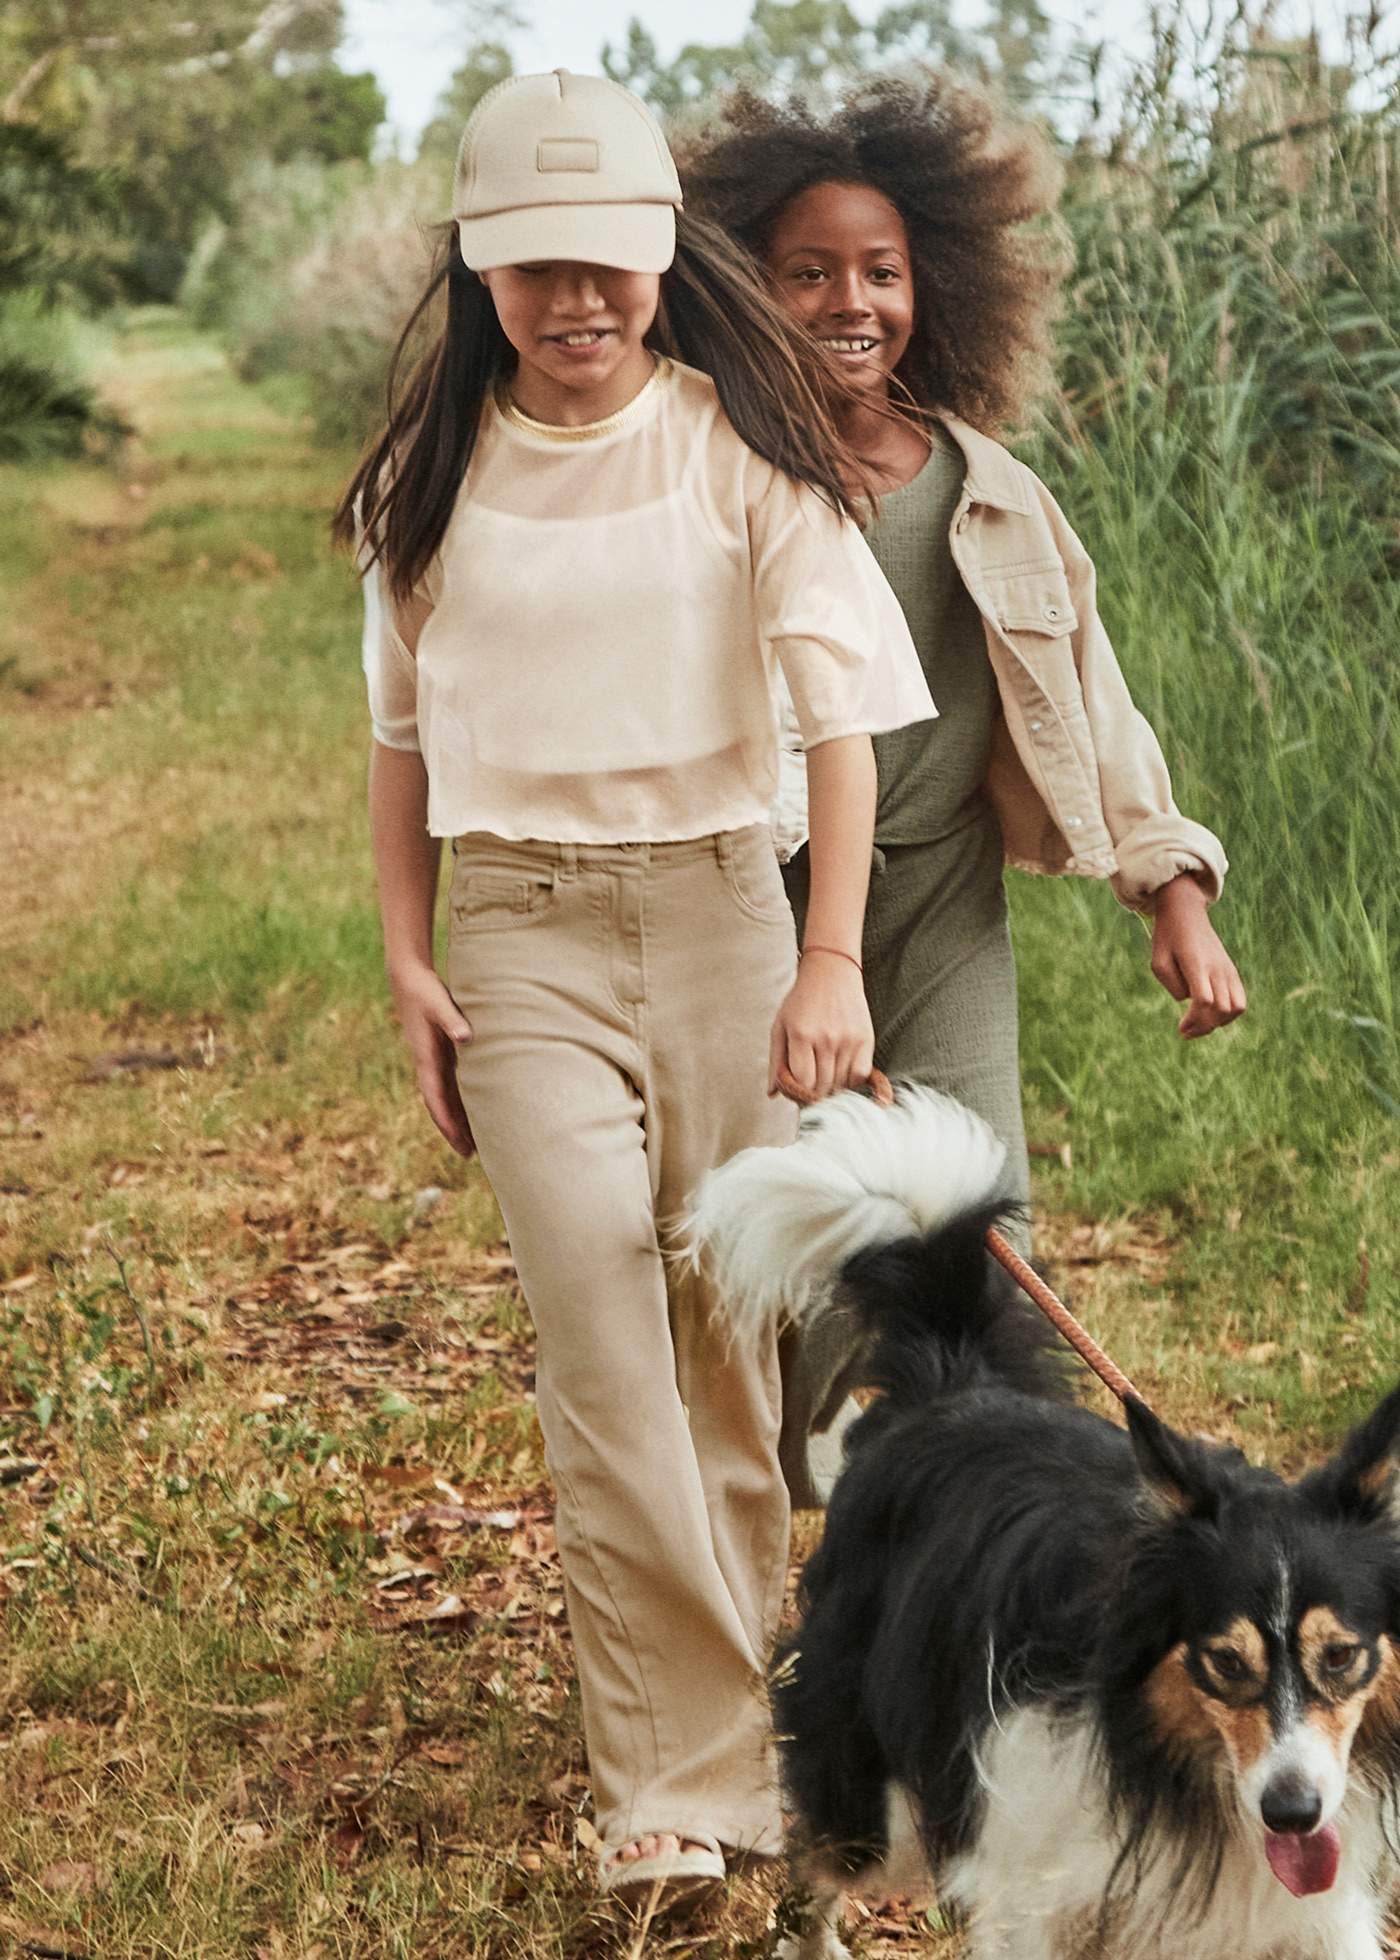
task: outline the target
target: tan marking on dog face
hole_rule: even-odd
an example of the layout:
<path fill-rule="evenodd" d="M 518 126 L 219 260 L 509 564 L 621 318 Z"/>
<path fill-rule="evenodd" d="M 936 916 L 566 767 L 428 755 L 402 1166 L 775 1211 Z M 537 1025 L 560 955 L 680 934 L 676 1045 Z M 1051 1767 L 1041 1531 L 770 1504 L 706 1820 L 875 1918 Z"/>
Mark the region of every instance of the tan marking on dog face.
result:
<path fill-rule="evenodd" d="M 1264 1637 L 1250 1620 L 1240 1617 L 1221 1633 L 1202 1643 L 1197 1656 L 1199 1669 L 1211 1686 L 1203 1690 L 1188 1665 L 1188 1646 L 1182 1642 L 1155 1670 L 1147 1685 L 1148 1702 L 1163 1738 L 1191 1744 L 1218 1738 L 1238 1772 L 1249 1767 L 1269 1748 L 1271 1735 L 1267 1705 L 1268 1665 Z"/>
<path fill-rule="evenodd" d="M 1215 1733 L 1215 1725 L 1207 1712 L 1207 1700 L 1189 1673 L 1187 1665 L 1188 1648 L 1184 1641 L 1171 1651 L 1153 1671 L 1146 1684 L 1146 1699 L 1159 1732 L 1165 1740 L 1195 1743 L 1209 1740 Z"/>
<path fill-rule="evenodd" d="M 1313 1699 L 1305 1718 L 1308 1726 L 1324 1739 L 1339 1764 L 1345 1765 L 1355 1736 L 1369 1706 L 1388 1679 L 1388 1693 L 1396 1692 L 1396 1661 L 1387 1641 L 1381 1640 L 1381 1665 L 1372 1671 L 1373 1651 L 1369 1642 L 1342 1621 L 1330 1607 L 1318 1606 L 1304 1614 L 1296 1630 L 1299 1656 Z"/>
<path fill-rule="evenodd" d="M 1346 1700 L 1362 1683 L 1370 1671 L 1371 1647 L 1360 1634 L 1345 1625 L 1329 1607 L 1317 1606 L 1308 1610 L 1297 1626 L 1297 1641 L 1300 1658 L 1311 1687 L 1317 1692 L 1335 1701 Z"/>
<path fill-rule="evenodd" d="M 1249 1699 L 1266 1691 L 1269 1675 L 1268 1654 L 1263 1635 L 1254 1622 L 1243 1616 L 1238 1616 L 1222 1632 L 1204 1641 L 1199 1648 L 1200 1663 L 1210 1682 L 1231 1702 Z"/>
<path fill-rule="evenodd" d="M 1378 1504 L 1384 1501 L 1390 1494 L 1395 1475 L 1395 1464 L 1389 1456 L 1384 1456 L 1360 1474 L 1357 1480 L 1357 1488 L 1364 1497 Z"/>
<path fill-rule="evenodd" d="M 1360 1721 L 1359 1746 L 1363 1751 L 1369 1746 L 1391 1738 L 1400 1730 L 1400 1657 L 1388 1636 L 1382 1635 L 1378 1643 L 1379 1664 L 1366 1693 Z"/>

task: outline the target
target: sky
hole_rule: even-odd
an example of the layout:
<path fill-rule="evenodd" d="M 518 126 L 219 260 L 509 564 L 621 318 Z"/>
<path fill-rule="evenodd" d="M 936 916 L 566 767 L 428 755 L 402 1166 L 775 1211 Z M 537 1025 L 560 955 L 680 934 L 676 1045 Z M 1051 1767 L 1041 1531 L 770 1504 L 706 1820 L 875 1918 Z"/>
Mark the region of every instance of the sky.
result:
<path fill-rule="evenodd" d="M 389 100 L 389 121 L 408 151 L 472 36 L 463 0 L 344 0 L 348 31 L 339 59 L 347 70 L 371 69 L 377 76 Z M 655 38 L 663 60 L 672 58 L 687 41 L 726 42 L 739 39 L 751 16 L 752 0 L 685 0 L 517 0 L 530 27 L 509 37 L 518 71 L 527 72 L 561 66 L 584 72 L 601 72 L 599 54 L 605 42 L 622 43 L 630 18 L 639 17 Z M 1051 16 L 1073 23 L 1085 38 L 1133 36 L 1146 12 L 1146 0 L 1047 0 Z M 857 16 L 871 18 L 880 11 L 880 0 L 851 0 Z M 964 0 L 959 9 L 974 24 L 984 12 L 976 0 Z"/>
<path fill-rule="evenodd" d="M 410 156 L 440 94 L 474 36 L 470 22 L 480 0 L 343 0 L 347 31 L 339 59 L 348 71 L 374 71 L 388 99 L 389 142 Z M 722 43 L 739 39 L 753 11 L 750 0 L 647 0 L 513 0 L 528 26 L 508 36 L 517 73 L 563 66 L 583 72 L 601 73 L 600 52 L 605 43 L 623 44 L 630 19 L 637 16 L 655 38 L 662 61 L 672 59 L 689 40 Z M 1136 56 L 1146 51 L 1149 0 L 1040 0 L 1064 43 L 1105 41 L 1116 54 Z M 1316 22 L 1328 57 L 1340 60 L 1345 43 L 1342 21 L 1356 0 L 1253 0 L 1251 16 L 1268 10 L 1277 34 L 1299 33 Z M 1190 19 L 1220 21 L 1227 10 L 1216 0 L 1174 0 L 1179 13 Z M 954 14 L 961 25 L 976 29 L 986 16 L 986 0 L 954 0 Z M 858 17 L 873 20 L 886 0 L 847 0 Z M 1380 1 L 1393 27 L 1399 9 Z"/>

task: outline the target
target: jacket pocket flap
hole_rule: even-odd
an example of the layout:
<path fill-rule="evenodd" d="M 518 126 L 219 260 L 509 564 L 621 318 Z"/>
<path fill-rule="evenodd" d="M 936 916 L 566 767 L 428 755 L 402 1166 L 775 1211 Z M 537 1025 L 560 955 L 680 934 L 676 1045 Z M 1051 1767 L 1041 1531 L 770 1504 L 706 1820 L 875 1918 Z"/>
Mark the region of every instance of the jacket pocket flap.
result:
<path fill-rule="evenodd" d="M 1057 566 L 1052 569 L 988 578 L 988 590 L 998 624 L 1007 632 L 1031 632 L 1051 637 L 1067 635 L 1076 629 L 1079 621 L 1070 597 L 1067 580 L 1062 568 Z"/>

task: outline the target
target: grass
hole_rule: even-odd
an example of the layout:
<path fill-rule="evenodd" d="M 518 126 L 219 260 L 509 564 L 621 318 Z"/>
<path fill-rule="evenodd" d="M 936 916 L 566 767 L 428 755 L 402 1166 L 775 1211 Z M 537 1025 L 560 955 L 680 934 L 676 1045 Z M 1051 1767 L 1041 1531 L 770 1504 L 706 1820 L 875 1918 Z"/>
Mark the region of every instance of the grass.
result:
<path fill-rule="evenodd" d="M 420 1113 L 383 999 L 362 806 L 364 739 L 353 580 L 322 546 L 343 458 L 315 450 L 289 396 L 237 384 L 213 344 L 170 315 L 136 316 L 112 348 L 106 387 L 141 433 L 116 471 L 78 463 L 0 472 L 0 554 L 18 600 L 0 618 L 0 841 L 10 920 L 0 991 L 0 1611 L 0 1928 L 14 1943 L 118 1960 L 320 1960 L 430 1953 L 446 1960 L 572 1960 L 627 1950 L 590 1898 L 581 1745 L 530 1388 L 530 1346 L 494 1206 L 475 1169 L 448 1158 Z M 1208 525 L 1145 464 L 1110 469 L 1067 423 L 1044 452 L 1101 561 L 1105 602 L 1143 701 L 1162 717 L 1186 806 L 1223 828 L 1236 866 L 1221 922 L 1253 990 L 1239 1030 L 1186 1049 L 1149 974 L 1142 930 L 1099 888 L 1018 881 L 1014 898 L 1042 1247 L 1104 1343 L 1171 1416 L 1293 1465 L 1320 1448 L 1400 1370 L 1392 1238 L 1400 1181 L 1393 1074 L 1394 598 L 1370 572 L 1371 535 L 1248 484 Z M 769 1948 L 776 1882 L 750 1880 L 719 1919 L 670 1951 L 754 1958 Z M 956 1951 L 926 1925 L 892 1913 L 865 1926 L 867 1955 Z"/>

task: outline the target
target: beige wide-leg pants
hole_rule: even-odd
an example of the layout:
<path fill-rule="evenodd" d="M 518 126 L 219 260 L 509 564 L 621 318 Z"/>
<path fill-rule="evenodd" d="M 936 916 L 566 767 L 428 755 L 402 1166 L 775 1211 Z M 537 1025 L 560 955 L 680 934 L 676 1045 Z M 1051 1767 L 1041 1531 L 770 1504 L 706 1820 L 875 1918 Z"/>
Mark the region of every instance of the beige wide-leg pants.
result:
<path fill-rule="evenodd" d="M 765 1094 L 771 1020 L 795 973 L 794 925 L 766 828 L 678 843 L 601 846 L 513 843 L 474 833 L 455 843 L 447 982 L 474 1031 L 457 1064 L 464 1105 L 503 1215 L 538 1341 L 537 1407 L 557 1496 L 557 1532 L 580 1682 L 598 1831 L 609 1845 L 652 1831 L 706 1832 L 729 1846 L 776 1851 L 781 1835 L 763 1667 L 782 1601 L 789 1509 L 777 1455 L 781 1405 L 776 1350 L 730 1341 L 705 1287 L 665 1258 L 661 1242 L 699 1176 L 745 1146 L 791 1140 L 796 1112 Z"/>

